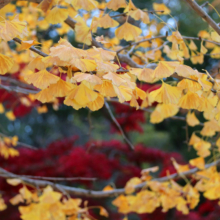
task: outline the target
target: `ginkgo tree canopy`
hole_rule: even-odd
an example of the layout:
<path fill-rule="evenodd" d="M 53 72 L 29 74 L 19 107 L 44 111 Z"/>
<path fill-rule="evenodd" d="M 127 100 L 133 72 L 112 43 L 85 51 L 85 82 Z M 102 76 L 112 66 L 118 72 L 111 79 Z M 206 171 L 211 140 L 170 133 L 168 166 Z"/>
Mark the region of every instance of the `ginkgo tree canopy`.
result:
<path fill-rule="evenodd" d="M 207 3 L 201 6 L 194 0 L 187 0 L 183 1 L 189 8 L 189 13 L 196 13 L 198 17 L 206 22 L 206 27 L 194 36 L 182 36 L 181 27 L 172 15 L 169 6 L 155 1 L 150 7 L 137 8 L 135 1 L 117 0 L 104 1 L 86 0 L 49 0 L 13 1 L 7 0 L 0 2 L 0 37 L 1 41 L 0 54 L 0 74 L 2 78 L 0 88 L 12 92 L 19 93 L 18 101 L 27 106 L 37 107 L 39 113 L 47 111 L 47 105 L 51 105 L 57 110 L 62 105 L 69 106 L 76 110 L 87 109 L 92 112 L 105 108 L 130 150 L 134 150 L 134 146 L 120 125 L 111 109 L 111 102 L 120 103 L 149 113 L 148 121 L 153 124 L 158 124 L 169 118 L 177 120 L 185 121 L 187 127 L 199 126 L 199 130 L 194 131 L 187 141 L 187 146 L 193 146 L 196 157 L 190 159 L 186 165 L 179 164 L 173 159 L 173 165 L 177 173 L 160 178 L 151 178 L 159 170 L 158 166 L 144 169 L 139 177 L 132 177 L 123 188 L 118 189 L 108 186 L 98 191 L 85 189 L 53 183 L 49 181 L 37 180 L 30 177 L 17 175 L 0 168 L 1 175 L 7 179 L 7 183 L 13 186 L 20 186 L 18 193 L 9 201 L 13 205 L 19 205 L 19 211 L 23 220 L 58 220 L 95 219 L 89 215 L 90 209 L 99 209 L 99 215 L 109 217 L 105 207 L 99 206 L 91 206 L 88 202 L 82 201 L 81 196 L 100 198 L 115 197 L 112 203 L 126 220 L 128 214 L 134 212 L 140 214 L 151 213 L 160 207 L 164 213 L 174 208 L 185 214 L 196 208 L 202 196 L 210 200 L 220 199 L 220 179 L 217 167 L 219 163 L 220 140 L 219 136 L 220 128 L 220 83 L 219 74 L 212 74 L 207 69 L 195 68 L 204 63 L 204 57 L 209 56 L 213 59 L 220 59 L 220 28 L 216 21 L 203 8 L 209 6 L 219 15 L 214 5 Z M 18 143 L 18 136 L 10 137 L 4 136 L 0 141 L 0 152 L 5 158 L 18 156 L 19 152 L 15 148 Z M 3 109 L 5 104 L 0 103 L 0 111 L 10 120 L 17 120 L 12 111 Z M 59 40 L 55 41 L 52 35 L 41 37 L 50 29 L 55 29 L 59 36 Z M 0 198 L 0 211 L 7 208 L 4 199 Z M 141 85 L 152 85 L 153 90 L 145 90 Z M 179 185 L 177 178 L 181 178 L 187 182 Z M 74 35 L 74 43 L 71 45 L 70 34 Z M 169 25 L 168 18 L 174 21 L 175 25 Z M 187 179 L 188 175 L 193 179 L 193 183 Z M 198 116 L 203 115 L 202 122 Z M 191 65 L 186 64 L 190 59 Z"/>

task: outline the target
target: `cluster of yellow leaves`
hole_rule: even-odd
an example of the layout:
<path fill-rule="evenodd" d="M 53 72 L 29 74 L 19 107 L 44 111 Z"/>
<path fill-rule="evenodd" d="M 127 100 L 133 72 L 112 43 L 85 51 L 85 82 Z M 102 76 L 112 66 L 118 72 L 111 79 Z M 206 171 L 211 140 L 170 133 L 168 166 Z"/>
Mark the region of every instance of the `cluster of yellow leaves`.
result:
<path fill-rule="evenodd" d="M 203 192 L 204 197 L 205 197 L 210 200 L 213 200 L 220 199 L 220 195 L 219 191 L 220 185 L 220 177 L 216 167 L 210 167 L 210 168 L 197 172 L 197 175 L 195 175 L 195 179 L 196 178 L 198 182 L 196 183 L 195 188 L 200 191 Z"/>
<path fill-rule="evenodd" d="M 100 109 L 104 104 L 104 98 L 113 97 L 118 97 L 120 102 L 131 101 L 132 105 L 138 108 L 138 104 L 136 100 L 139 98 L 144 99 L 146 98 L 146 93 L 140 89 L 136 87 L 135 79 L 131 73 L 117 74 L 116 70 L 120 67 L 112 62 L 116 54 L 117 53 L 94 47 L 91 49 L 85 51 L 74 47 L 65 40 L 61 39 L 57 46 L 50 48 L 50 56 L 43 58 L 38 57 L 33 59 L 29 66 L 32 71 L 36 68 L 43 69 L 38 72 L 29 71 L 23 76 L 26 82 L 32 84 L 42 90 L 34 97 L 43 103 L 48 102 L 52 102 L 56 98 L 61 97 L 65 97 L 64 104 L 71 106 L 76 109 L 84 108 L 87 107 L 93 111 Z M 69 69 L 66 71 L 60 68 L 61 71 L 67 74 L 66 82 L 59 77 L 49 72 L 45 68 L 50 65 L 61 66 Z M 75 70 L 74 77 L 71 73 Z M 96 70 L 96 74 L 90 73 Z"/>
<path fill-rule="evenodd" d="M 135 212 L 139 214 L 148 213 L 152 213 L 156 208 L 161 207 L 163 212 L 167 212 L 170 209 L 175 208 L 180 211 L 184 214 L 188 214 L 190 209 L 194 209 L 199 201 L 200 195 L 197 189 L 192 186 L 193 185 L 188 184 L 184 187 L 171 180 L 172 181 L 162 183 L 155 181 L 150 181 L 146 182 L 145 187 L 139 192 L 135 194 L 130 194 L 130 191 L 127 191 L 127 195 L 121 195 L 113 201 L 113 205 L 117 206 L 120 213 L 127 214 L 130 212 Z M 135 181 L 130 179 L 136 185 L 142 181 L 136 177 Z"/>
<path fill-rule="evenodd" d="M 88 211 L 90 207 L 87 207 L 87 202 L 84 203 L 84 208 L 81 208 L 82 200 L 77 198 L 73 199 L 74 198 L 67 198 L 60 193 L 55 191 L 49 186 L 45 187 L 42 192 L 33 192 L 29 190 L 25 185 L 19 190 L 19 194 L 9 200 L 12 205 L 17 205 L 20 203 L 25 203 L 27 206 L 19 206 L 19 210 L 21 214 L 21 219 L 26 220 L 43 220 L 41 219 L 49 220 L 53 219 L 58 220 L 88 220 L 90 219 Z M 17 179 L 8 179 L 7 182 L 12 185 L 17 185 L 22 182 Z M 96 207 L 100 209 L 100 214 L 107 217 L 108 215 L 107 211 L 102 207 Z"/>
<path fill-rule="evenodd" d="M 14 157 L 19 155 L 19 151 L 13 148 L 17 145 L 18 138 L 19 137 L 15 136 L 11 138 L 7 137 L 1 137 L 0 140 L 0 153 L 3 157 L 7 159 L 9 156 Z"/>
<path fill-rule="evenodd" d="M 199 157 L 194 159 L 190 160 L 189 164 L 199 169 L 197 173 L 193 174 L 193 177 L 198 181 L 193 187 L 189 182 L 184 186 L 180 186 L 179 184 L 172 180 L 164 182 L 159 182 L 152 180 L 148 176 L 148 178 L 141 179 L 136 177 L 129 180 L 125 187 L 125 191 L 126 195 L 121 195 L 114 200 L 112 204 L 119 208 L 118 209 L 120 213 L 127 214 L 131 212 L 135 212 L 139 214 L 150 213 L 154 212 L 156 208 L 161 207 L 163 212 L 166 212 L 170 209 L 175 208 L 180 211 L 184 214 L 188 214 L 190 210 L 195 208 L 199 202 L 200 196 L 201 191 L 205 197 L 211 200 L 215 200 L 220 198 L 219 188 L 220 186 L 220 180 L 219 173 L 215 166 L 205 169 L 205 162 L 203 157 Z M 174 160 L 173 162 L 174 166 L 181 177 L 182 172 L 187 172 L 189 169 L 189 165 L 180 165 Z M 154 167 L 143 170 L 142 174 L 149 175 L 150 171 L 154 172 L 158 170 L 158 167 Z M 135 189 L 138 185 L 142 188 L 140 192 L 134 193 Z"/>

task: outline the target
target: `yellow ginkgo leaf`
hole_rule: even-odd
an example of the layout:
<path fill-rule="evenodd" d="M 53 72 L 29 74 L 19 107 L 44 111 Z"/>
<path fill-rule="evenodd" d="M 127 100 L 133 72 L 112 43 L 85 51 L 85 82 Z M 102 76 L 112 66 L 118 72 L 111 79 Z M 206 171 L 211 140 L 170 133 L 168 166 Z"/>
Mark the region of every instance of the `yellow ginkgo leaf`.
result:
<path fill-rule="evenodd" d="M 0 211 L 2 211 L 6 209 L 7 207 L 7 206 L 4 201 L 3 198 L 0 197 Z"/>
<path fill-rule="evenodd" d="M 93 50 L 100 55 L 101 59 L 105 61 L 110 61 L 114 60 L 115 56 L 116 56 L 116 52 L 104 50 L 105 49 L 93 47 Z M 90 52 L 89 50 L 89 54 L 90 56 Z"/>
<path fill-rule="evenodd" d="M 68 95 L 69 91 L 73 89 L 76 86 L 72 84 L 61 79 L 59 79 L 55 84 L 51 84 L 48 88 L 49 93 L 55 97 L 63 97 Z"/>
<path fill-rule="evenodd" d="M 135 10 L 129 11 L 128 15 L 129 13 L 129 17 L 130 16 L 136 20 L 140 20 L 144 23 L 147 24 L 151 21 L 150 20 L 148 15 L 149 14 L 139 9 L 137 9 Z"/>
<path fill-rule="evenodd" d="M 142 182 L 140 178 L 136 177 L 133 177 L 133 178 L 129 180 L 126 184 L 125 188 L 125 192 L 126 194 L 130 194 L 134 192 L 135 190 L 135 186 L 141 183 Z"/>
<path fill-rule="evenodd" d="M 98 20 L 98 26 L 104 28 L 106 28 L 115 27 L 119 25 L 119 23 L 113 19 L 107 14 L 105 15 L 101 18 Z"/>
<path fill-rule="evenodd" d="M 102 207 L 100 207 L 100 212 L 98 213 L 102 216 L 108 217 L 109 215 L 106 209 Z"/>
<path fill-rule="evenodd" d="M 117 95 L 119 99 L 119 102 L 122 103 L 126 101 L 130 101 L 132 97 L 133 93 L 131 88 L 127 87 L 128 86 L 121 85 L 118 87 L 114 85 L 113 85 L 115 92 Z"/>
<path fill-rule="evenodd" d="M 135 87 L 135 94 L 137 99 L 140 98 L 142 100 L 144 100 L 147 96 L 146 92 L 137 87 Z"/>
<path fill-rule="evenodd" d="M 189 170 L 189 166 L 187 165 L 181 165 L 176 162 L 174 158 L 172 158 L 172 161 L 174 166 L 178 173 L 185 172 Z"/>
<path fill-rule="evenodd" d="M 211 33 L 211 39 L 216 42 L 220 42 L 220 37 L 218 33 L 214 31 L 212 32 Z"/>
<path fill-rule="evenodd" d="M 170 10 L 169 7 L 168 9 L 166 5 L 157 3 L 153 3 L 153 8 L 156 12 L 158 14 L 162 14 L 167 15 L 165 14 L 170 14 Z"/>
<path fill-rule="evenodd" d="M 171 76 L 173 74 L 175 69 L 179 64 L 178 62 L 171 62 L 161 61 L 156 68 L 153 73 L 153 77 L 157 79 L 160 79 Z"/>
<path fill-rule="evenodd" d="M 203 46 L 203 41 L 201 41 L 201 44 L 200 51 L 202 54 L 206 54 L 208 51 L 204 45 Z"/>
<path fill-rule="evenodd" d="M 169 104 L 158 104 L 154 111 L 151 113 L 150 118 L 150 122 L 153 123 L 159 123 L 163 121 L 163 120 L 172 116 L 176 115 L 179 110 L 179 107 L 177 105 Z"/>
<path fill-rule="evenodd" d="M 162 81 L 162 86 L 158 89 L 150 93 L 149 98 L 151 103 L 155 101 L 160 103 L 169 104 L 177 104 L 181 96 L 182 92 L 182 90 L 176 87 L 173 87 L 163 82 Z"/>
<path fill-rule="evenodd" d="M 200 97 L 201 102 L 200 100 L 199 105 L 197 109 L 197 110 L 202 112 L 203 111 L 209 111 L 213 110 L 213 114 L 214 112 L 214 107 L 217 105 L 218 101 L 218 96 L 212 93 L 213 92 L 207 93 L 208 92 L 203 92 L 203 93 Z"/>
<path fill-rule="evenodd" d="M 114 88 L 111 82 L 112 81 L 104 80 L 103 79 L 103 83 L 101 85 L 97 85 L 93 88 L 96 90 L 100 92 L 103 96 L 108 97 L 115 97 L 118 95 L 115 92 Z"/>
<path fill-rule="evenodd" d="M 91 34 L 90 29 L 86 24 L 82 17 L 78 16 L 75 20 L 77 21 L 75 25 L 75 29 L 74 29 L 75 31 L 76 41 L 81 42 L 87 45 L 91 45 L 92 38 Z"/>
<path fill-rule="evenodd" d="M 9 200 L 12 205 L 16 205 L 20 203 L 24 202 L 24 201 L 23 197 L 19 194 L 15 196 Z"/>
<path fill-rule="evenodd" d="M 5 17 L 7 13 L 12 13 L 13 11 L 13 14 L 16 10 L 16 6 L 14 4 L 10 4 L 10 3 L 6 5 L 0 9 L 0 16 Z"/>
<path fill-rule="evenodd" d="M 204 55 L 201 53 L 199 53 L 195 54 L 192 50 L 191 53 L 191 58 L 190 59 L 193 64 L 198 64 L 196 63 L 202 64 L 204 61 Z"/>
<path fill-rule="evenodd" d="M 97 65 L 96 64 L 95 60 L 85 59 L 72 59 L 70 62 L 70 64 L 74 67 L 76 67 L 83 72 L 92 71 L 94 71 L 95 70 Z"/>
<path fill-rule="evenodd" d="M 142 71 L 141 69 L 138 75 L 138 79 L 141 81 L 147 82 L 149 83 L 153 83 L 158 80 L 158 78 L 157 80 L 154 76 L 154 70 L 148 68 L 144 68 Z"/>
<path fill-rule="evenodd" d="M 126 0 L 110 0 L 106 5 L 107 8 L 112 10 L 115 11 L 116 11 L 120 8 L 125 8 L 127 5 Z"/>
<path fill-rule="evenodd" d="M 188 125 L 193 127 L 200 124 L 200 122 L 195 115 L 195 112 L 192 112 L 192 113 L 189 111 L 186 117 L 186 120 Z"/>
<path fill-rule="evenodd" d="M 23 36 L 27 34 L 26 28 L 27 24 L 26 22 L 21 22 L 16 18 L 10 21 L 8 20 L 5 21 L 5 26 L 0 26 L 1 31 L 0 32 L 0 37 L 5 40 L 8 41 L 9 41 L 18 36 L 22 38 Z"/>
<path fill-rule="evenodd" d="M 204 158 L 210 155 L 211 154 L 210 152 L 211 144 L 209 142 L 202 140 L 201 141 L 194 144 L 193 146 L 196 151 L 197 151 L 197 155 Z"/>
<path fill-rule="evenodd" d="M 42 105 L 44 106 L 38 106 L 37 108 L 37 112 L 40 114 L 47 113 L 48 111 L 48 109 L 46 105 Z"/>
<path fill-rule="evenodd" d="M 8 179 L 6 180 L 8 184 L 13 185 L 11 186 L 16 186 L 20 184 L 21 182 L 22 184 L 22 180 L 14 178 L 15 179 Z"/>
<path fill-rule="evenodd" d="M 203 74 L 201 78 L 198 79 L 199 84 L 201 85 L 204 91 L 210 91 L 212 88 L 213 84 L 209 81 L 208 80 L 207 78 L 209 77 L 205 74 Z"/>
<path fill-rule="evenodd" d="M 202 89 L 201 85 L 197 82 L 187 79 L 184 79 L 180 81 L 177 85 L 177 87 L 182 89 L 183 90 L 188 91 L 188 90 L 192 92 L 196 92 Z"/>
<path fill-rule="evenodd" d="M 193 145 L 201 141 L 201 137 L 200 139 L 195 133 L 193 133 L 190 139 L 189 144 L 189 145 Z"/>
<path fill-rule="evenodd" d="M 22 40 L 21 45 L 18 49 L 19 50 L 24 50 L 28 49 L 32 46 L 34 45 L 41 44 L 35 40 L 30 40 L 28 41 L 23 41 Z"/>
<path fill-rule="evenodd" d="M 133 2 L 131 1 L 133 0 L 129 0 L 129 2 L 124 11 L 124 12 L 128 12 L 133 10 L 137 10 L 137 9 Z"/>
<path fill-rule="evenodd" d="M 75 73 L 73 78 L 72 76 L 72 81 L 81 82 L 85 80 L 86 81 L 94 85 L 102 84 L 102 80 L 98 77 L 95 75 L 93 75 L 85 73 L 82 73 L 78 72 L 80 73 Z"/>
<path fill-rule="evenodd" d="M 14 146 L 16 146 L 18 141 L 18 137 L 17 136 L 13 136 L 11 139 L 11 144 Z"/>
<path fill-rule="evenodd" d="M 43 89 L 47 88 L 50 85 L 56 83 L 59 79 L 60 78 L 50 73 L 46 70 L 42 70 L 36 73 L 32 73 L 32 74 L 25 77 L 26 82 L 30 84 L 32 83 L 32 84 L 38 88 Z"/>
<path fill-rule="evenodd" d="M 85 108 L 86 106 L 87 105 L 82 105 L 76 102 L 76 100 L 72 99 L 71 99 L 67 96 L 64 101 L 64 104 L 68 106 L 72 106 L 74 109 L 79 110 L 81 108 Z"/>
<path fill-rule="evenodd" d="M 14 121 L 16 118 L 13 112 L 11 111 L 9 111 L 5 113 L 6 116 L 9 120 Z"/>
<path fill-rule="evenodd" d="M 0 75 L 4 75 L 5 74 L 9 71 L 10 71 L 13 66 L 14 62 L 15 61 L 11 58 L 7 56 L 0 54 L 0 68 L 1 66 L 0 71 Z"/>
<path fill-rule="evenodd" d="M 188 109 L 197 109 L 200 104 L 202 101 L 197 93 L 194 93 L 190 91 L 188 91 L 185 95 L 181 97 L 178 104 L 181 108 Z"/>
<path fill-rule="evenodd" d="M 193 40 L 190 40 L 189 48 L 192 50 L 196 50 L 195 51 L 197 50 L 197 46 L 195 44 Z"/>
<path fill-rule="evenodd" d="M 203 157 L 197 157 L 199 158 L 191 159 L 189 162 L 191 165 L 196 167 L 200 169 L 204 169 L 205 167 L 205 162 Z"/>
<path fill-rule="evenodd" d="M 204 197 L 210 200 L 215 200 L 219 198 L 220 196 L 220 185 L 219 184 L 209 187 L 209 189 L 205 191 L 203 195 L 204 195 Z"/>
<path fill-rule="evenodd" d="M 87 57 L 87 51 L 73 47 L 69 42 L 63 39 L 61 39 L 58 43 L 58 45 L 54 47 L 50 48 L 50 53 L 49 55 L 53 57 L 59 57 L 60 60 L 65 61 L 70 61 L 72 59 L 79 59 Z"/>
<path fill-rule="evenodd" d="M 34 95 L 35 99 L 39 100 L 40 102 L 45 103 L 54 101 L 54 97 L 53 95 L 48 88 L 42 90 L 41 91 Z"/>
<path fill-rule="evenodd" d="M 72 0 L 71 3 L 76 10 L 83 9 L 89 11 L 93 10 L 93 9 L 97 8 L 98 4 L 96 1 L 92 0 Z"/>
<path fill-rule="evenodd" d="M 5 110 L 3 105 L 4 104 L 0 103 L 0 114 L 4 113 Z"/>
<path fill-rule="evenodd" d="M 117 38 L 121 39 L 125 39 L 127 41 L 131 41 L 136 39 L 142 32 L 142 30 L 140 28 L 133 25 L 127 22 L 126 22 L 118 28 L 116 29 L 115 34 Z"/>
<path fill-rule="evenodd" d="M 98 73 L 99 75 L 99 72 L 102 72 L 103 74 L 107 72 L 116 72 L 118 68 L 118 65 L 114 64 L 110 62 L 98 61 L 96 61 Z"/>
<path fill-rule="evenodd" d="M 99 94 L 98 94 L 97 98 L 93 101 L 88 103 L 87 106 L 91 111 L 96 111 L 103 107 L 104 103 L 104 99 L 103 95 Z"/>
<path fill-rule="evenodd" d="M 35 58 L 28 64 L 28 68 L 33 71 L 36 69 L 41 70 L 45 69 L 46 68 L 46 64 L 43 62 L 42 57 L 37 57 Z"/>
<path fill-rule="evenodd" d="M 54 7 L 45 18 L 48 23 L 55 24 L 64 22 L 64 20 L 66 20 L 68 16 L 68 9 L 61 8 L 55 7 Z"/>
<path fill-rule="evenodd" d="M 109 185 L 108 185 L 106 186 L 101 190 L 104 191 L 110 191 L 115 189 L 111 186 Z"/>
<path fill-rule="evenodd" d="M 202 134 L 200 135 L 206 136 L 210 136 L 210 137 L 215 135 L 215 133 L 220 131 L 220 126 L 219 126 L 217 121 L 216 120 L 212 120 L 207 122 L 206 123 L 205 121 L 204 126 L 200 133 Z"/>
<path fill-rule="evenodd" d="M 199 30 L 198 36 L 202 38 L 210 38 L 210 34 L 205 30 L 201 30 L 200 32 Z"/>
<path fill-rule="evenodd" d="M 130 78 L 127 74 L 124 74 L 122 75 L 110 72 L 109 73 L 103 76 L 103 78 L 108 80 L 112 81 L 112 84 L 116 86 L 119 86 L 123 84 L 126 84 L 127 81 L 131 79 Z M 126 77 L 126 78 L 124 77 L 125 75 Z"/>
<path fill-rule="evenodd" d="M 97 99 L 98 95 L 99 94 L 90 89 L 85 85 L 82 82 L 81 84 L 70 91 L 67 97 L 67 99 L 73 100 L 80 105 L 83 106 L 87 105 L 90 102 L 92 102 Z"/>

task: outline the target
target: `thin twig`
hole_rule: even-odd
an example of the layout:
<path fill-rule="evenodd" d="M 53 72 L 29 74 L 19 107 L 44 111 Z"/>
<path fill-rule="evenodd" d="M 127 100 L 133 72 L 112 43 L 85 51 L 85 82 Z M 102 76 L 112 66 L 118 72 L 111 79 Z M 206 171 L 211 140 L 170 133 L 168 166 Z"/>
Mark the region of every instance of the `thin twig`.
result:
<path fill-rule="evenodd" d="M 121 48 L 115 52 L 119 53 L 124 50 L 130 47 L 131 46 L 141 44 L 141 43 L 151 41 L 157 39 L 161 39 L 169 37 L 170 35 L 169 36 L 163 35 L 159 35 L 161 36 L 157 36 L 153 37 L 140 40 L 141 41 L 134 42 Z M 217 42 L 203 38 L 198 37 L 182 36 L 183 39 L 187 40 L 191 40 L 202 41 L 212 43 L 216 45 L 220 46 L 220 43 L 218 42 Z"/>
<path fill-rule="evenodd" d="M 152 14 L 158 12 L 162 13 L 165 11 L 161 10 L 154 10 L 146 11 L 148 10 L 143 10 L 144 12 Z M 128 12 L 123 12 L 125 13 L 122 13 L 110 16 L 112 18 L 123 16 L 126 16 Z"/>
<path fill-rule="evenodd" d="M 108 103 L 105 101 L 105 106 L 112 120 L 120 131 L 122 136 L 124 140 L 129 146 L 131 150 L 134 150 L 134 146 L 133 145 L 130 141 L 126 136 L 123 130 L 117 120 L 114 116 Z"/>
<path fill-rule="evenodd" d="M 57 181 L 93 181 L 97 180 L 97 178 L 81 177 L 45 177 L 41 176 L 25 175 L 20 175 L 18 176 L 28 178 L 42 180 Z M 7 175 L 1 174 L 0 175 L 2 177 L 7 177 Z"/>

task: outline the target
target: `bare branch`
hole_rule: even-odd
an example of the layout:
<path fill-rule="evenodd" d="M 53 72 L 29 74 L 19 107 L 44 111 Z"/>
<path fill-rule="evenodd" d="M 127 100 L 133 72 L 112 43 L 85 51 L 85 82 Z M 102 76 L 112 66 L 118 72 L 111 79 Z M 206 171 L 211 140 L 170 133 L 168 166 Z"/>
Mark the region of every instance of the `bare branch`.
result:
<path fill-rule="evenodd" d="M 39 92 L 41 90 L 34 90 L 22 88 L 18 86 L 12 86 L 4 85 L 0 84 L 0 88 L 1 88 L 7 91 L 11 92 L 15 92 L 24 94 L 28 95 L 29 94 L 35 94 Z"/>
<path fill-rule="evenodd" d="M 104 198 L 116 196 L 120 195 L 125 193 L 125 191 L 122 187 L 122 189 L 116 189 L 108 191 L 101 191 L 87 190 L 78 188 L 54 183 L 49 181 L 43 180 L 34 180 L 30 178 L 14 174 L 5 170 L 6 169 L 0 168 L 0 175 L 4 178 L 16 178 L 20 179 L 25 183 L 33 186 L 36 187 L 36 186 L 41 187 L 45 187 L 49 185 L 55 189 L 59 191 L 62 189 L 66 192 L 73 195 L 78 196 L 83 196 L 93 198 Z M 175 173 L 171 175 L 159 178 L 152 179 L 152 181 L 163 182 L 165 182 L 169 180 L 180 178 L 183 176 L 189 176 L 196 173 L 196 172 L 200 170 L 198 168 L 194 168 L 184 172 L 180 173 Z M 220 163 L 220 159 L 205 165 L 205 169 L 218 165 Z M 135 186 L 135 190 L 138 190 L 142 188 L 146 185 L 146 181 L 142 183 Z"/>
<path fill-rule="evenodd" d="M 45 177 L 41 176 L 25 175 L 19 175 L 20 177 L 24 177 L 33 179 L 42 180 L 57 181 L 93 181 L 97 180 L 97 178 L 81 177 Z M 5 174 L 0 174 L 1 177 L 3 177 L 4 175 Z M 5 177 L 7 178 L 7 176 L 5 176 Z"/>
<path fill-rule="evenodd" d="M 129 146 L 131 150 L 134 150 L 134 146 L 133 145 L 130 141 L 126 136 L 123 130 L 117 120 L 114 116 L 108 103 L 106 102 L 105 101 L 105 106 L 112 120 L 120 131 L 122 136 L 124 140 Z"/>
<path fill-rule="evenodd" d="M 122 103 L 119 103 L 118 99 L 114 98 L 110 98 L 112 99 L 106 99 L 106 102 L 112 102 L 117 103 L 123 105 L 124 105 L 128 106 L 132 108 L 134 107 L 130 106 L 130 104 L 126 102 Z M 178 116 L 172 116 L 166 119 L 170 119 L 183 121 L 186 121 L 186 117 Z M 153 111 L 153 110 L 146 108 L 141 108 L 140 110 L 150 113 L 154 112 Z M 204 126 L 204 124 L 202 123 L 198 124 L 201 126 Z"/>
<path fill-rule="evenodd" d="M 187 2 L 195 12 L 207 22 L 220 36 L 220 29 L 216 22 L 204 11 L 202 7 L 199 6 L 195 0 L 185 0 L 185 2 Z"/>

